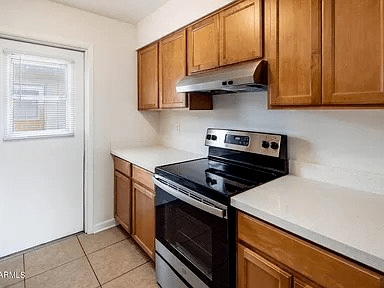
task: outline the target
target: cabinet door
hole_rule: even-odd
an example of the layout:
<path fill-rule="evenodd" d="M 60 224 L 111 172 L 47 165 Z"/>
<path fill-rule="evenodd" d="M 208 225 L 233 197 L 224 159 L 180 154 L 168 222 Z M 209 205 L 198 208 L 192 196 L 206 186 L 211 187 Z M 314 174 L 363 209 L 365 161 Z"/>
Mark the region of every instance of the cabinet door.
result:
<path fill-rule="evenodd" d="M 115 170 L 115 201 L 114 199 L 115 207 L 115 218 L 122 226 L 128 233 L 131 233 L 131 179 L 127 177 L 119 172 Z"/>
<path fill-rule="evenodd" d="M 321 105 L 321 0 L 265 0 L 265 6 L 266 28 L 266 56 L 269 66 L 269 73 L 268 77 L 269 85 L 269 106 L 294 105 Z"/>
<path fill-rule="evenodd" d="M 291 288 L 291 280 L 292 276 L 288 273 L 270 262 L 253 251 L 238 243 L 238 253 L 237 257 L 238 261 L 238 288 Z"/>
<path fill-rule="evenodd" d="M 150 257 L 154 260 L 155 250 L 155 215 L 154 196 L 154 192 L 147 189 L 134 182 L 133 185 L 133 230 L 132 235 L 135 240 Z"/>
<path fill-rule="evenodd" d="M 155 43 L 147 47 L 138 51 L 138 110 L 155 109 L 159 107 L 158 102 L 158 43 Z"/>
<path fill-rule="evenodd" d="M 220 20 L 220 65 L 231 64 L 263 57 L 263 52 L 262 39 L 263 35 L 262 30 L 262 17 L 261 0 L 246 0 L 225 10 L 219 14 Z"/>
<path fill-rule="evenodd" d="M 192 73 L 209 69 L 215 68 L 219 66 L 219 18 L 218 14 L 208 18 L 193 25 L 187 29 L 188 55 L 188 76 Z"/>
<path fill-rule="evenodd" d="M 186 75 L 186 32 L 184 29 L 183 31 L 175 33 L 161 41 L 159 45 L 159 84 L 160 108 L 186 107 L 187 102 L 186 93 L 176 93 L 176 83 Z"/>
<path fill-rule="evenodd" d="M 384 104 L 384 0 L 350 0 L 346 1 L 340 0 L 324 0 L 323 37 L 323 46 L 324 54 L 323 61 L 324 65 L 323 72 L 323 103 L 328 104 Z"/>

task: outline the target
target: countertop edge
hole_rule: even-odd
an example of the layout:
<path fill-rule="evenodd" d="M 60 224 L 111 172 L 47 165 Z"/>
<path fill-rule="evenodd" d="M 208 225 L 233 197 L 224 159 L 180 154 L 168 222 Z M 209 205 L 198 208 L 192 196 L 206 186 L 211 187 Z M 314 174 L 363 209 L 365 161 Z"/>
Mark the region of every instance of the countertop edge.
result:
<path fill-rule="evenodd" d="M 110 148 L 110 154 L 120 158 L 144 169 L 152 173 L 155 173 L 155 167 L 175 163 L 206 157 L 206 156 L 191 152 L 171 147 L 164 146 L 158 145 L 153 146 L 135 147 L 130 147 Z M 155 157 L 157 160 L 147 158 L 143 155 L 146 153 L 150 154 L 157 153 L 168 153 L 167 155 L 159 157 Z M 139 153 L 139 156 L 135 155 L 133 157 L 132 153 Z M 175 155 L 169 156 L 170 151 Z"/>
<path fill-rule="evenodd" d="M 233 198 L 231 200 L 231 205 L 237 209 L 267 222 L 300 237 L 301 237 L 349 258 L 384 273 L 384 260 L 378 257 L 345 244 L 300 226 L 258 209 Z"/>

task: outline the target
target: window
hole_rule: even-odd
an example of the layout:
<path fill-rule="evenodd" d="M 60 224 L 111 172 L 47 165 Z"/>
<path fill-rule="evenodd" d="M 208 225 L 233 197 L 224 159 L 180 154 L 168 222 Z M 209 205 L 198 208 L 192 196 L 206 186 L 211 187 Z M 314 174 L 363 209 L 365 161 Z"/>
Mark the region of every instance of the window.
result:
<path fill-rule="evenodd" d="M 74 136 L 74 71 L 73 62 L 64 60 L 24 54 L 8 51 L 4 51 L 5 61 L 5 110 L 5 127 L 4 140 L 59 136 Z"/>

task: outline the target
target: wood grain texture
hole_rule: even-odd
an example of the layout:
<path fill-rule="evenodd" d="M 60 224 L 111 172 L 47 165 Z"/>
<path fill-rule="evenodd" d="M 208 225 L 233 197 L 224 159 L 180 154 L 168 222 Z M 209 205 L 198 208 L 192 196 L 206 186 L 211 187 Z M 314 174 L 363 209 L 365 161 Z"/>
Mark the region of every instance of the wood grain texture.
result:
<path fill-rule="evenodd" d="M 154 190 L 154 184 L 152 180 L 152 177 L 154 175 L 150 172 L 144 169 L 137 166 L 133 165 L 132 174 L 132 179 L 137 182 L 152 190 Z"/>
<path fill-rule="evenodd" d="M 265 0 L 266 50 L 266 55 L 269 65 L 269 106 L 284 105 L 292 106 L 299 105 L 321 105 L 321 99 L 321 0 Z"/>
<path fill-rule="evenodd" d="M 253 251 L 240 244 L 239 243 L 237 248 L 238 254 L 238 281 L 237 288 L 290 288 L 291 281 L 292 275 L 291 275 Z"/>
<path fill-rule="evenodd" d="M 114 169 L 117 170 L 123 174 L 128 177 L 131 177 L 131 163 L 115 156 L 113 156 L 114 162 Z"/>
<path fill-rule="evenodd" d="M 133 214 L 132 221 L 133 227 L 132 235 L 135 240 L 150 257 L 154 260 L 155 256 L 155 206 L 154 199 L 155 195 L 153 191 L 145 188 L 134 182 L 133 185 Z"/>
<path fill-rule="evenodd" d="M 184 93 L 176 93 L 176 83 L 186 75 L 187 71 L 186 31 L 184 30 L 179 32 L 171 34 L 170 36 L 164 39 L 159 42 L 159 96 L 160 108 L 170 108 L 187 107 L 187 95 Z"/>
<path fill-rule="evenodd" d="M 265 254 L 314 282 L 323 287 L 368 288 L 382 288 L 383 280 L 383 276 L 354 263 L 346 259 L 331 253 L 319 247 L 300 239 L 241 212 L 238 212 L 238 239 L 241 243 L 245 243 Z"/>
<path fill-rule="evenodd" d="M 187 44 L 188 64 L 188 75 L 197 72 L 218 67 L 219 65 L 219 18 L 218 14 L 210 17 L 188 27 L 187 30 Z"/>
<path fill-rule="evenodd" d="M 311 284 L 306 283 L 303 281 L 295 278 L 294 281 L 294 283 L 293 288 L 316 288 L 310 285 Z"/>
<path fill-rule="evenodd" d="M 379 104 L 384 102 L 384 0 L 350 0 L 346 1 L 336 0 L 323 0 L 323 61 L 324 65 L 323 74 L 323 103 L 328 104 L 337 104 L 341 105 L 350 104 Z"/>
<path fill-rule="evenodd" d="M 138 109 L 141 110 L 151 109 L 155 109 L 159 108 L 158 98 L 159 90 L 159 78 L 158 55 L 158 43 L 154 43 L 138 51 Z"/>
<path fill-rule="evenodd" d="M 115 178 L 114 182 L 115 190 L 114 204 L 115 218 L 128 233 L 132 233 L 131 226 L 131 183 L 131 179 L 124 175 L 119 172 L 119 171 L 115 170 L 114 176 Z"/>
<path fill-rule="evenodd" d="M 212 110 L 213 108 L 212 95 L 203 94 L 193 93 L 189 93 L 189 103 L 188 105 L 190 110 Z"/>
<path fill-rule="evenodd" d="M 224 65 L 237 63 L 263 57 L 263 21 L 262 4 L 261 0 L 245 0 L 219 13 L 220 21 L 220 66 Z"/>

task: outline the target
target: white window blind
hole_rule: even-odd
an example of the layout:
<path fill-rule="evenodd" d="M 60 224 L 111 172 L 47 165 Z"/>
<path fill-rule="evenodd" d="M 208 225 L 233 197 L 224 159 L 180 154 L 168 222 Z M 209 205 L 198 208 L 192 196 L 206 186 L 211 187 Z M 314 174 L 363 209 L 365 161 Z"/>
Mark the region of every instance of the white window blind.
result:
<path fill-rule="evenodd" d="M 35 138 L 42 137 L 69 136 L 74 135 L 74 67 L 73 62 L 61 59 L 57 59 L 31 55 L 4 50 L 5 67 L 5 110 L 5 126 L 4 140 Z"/>

